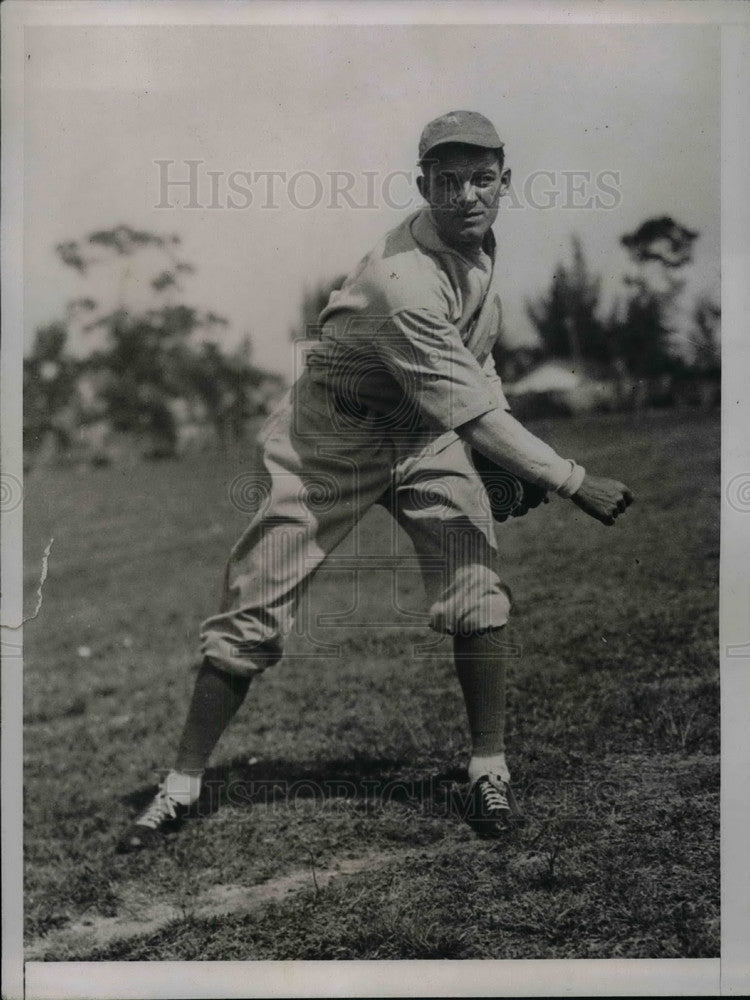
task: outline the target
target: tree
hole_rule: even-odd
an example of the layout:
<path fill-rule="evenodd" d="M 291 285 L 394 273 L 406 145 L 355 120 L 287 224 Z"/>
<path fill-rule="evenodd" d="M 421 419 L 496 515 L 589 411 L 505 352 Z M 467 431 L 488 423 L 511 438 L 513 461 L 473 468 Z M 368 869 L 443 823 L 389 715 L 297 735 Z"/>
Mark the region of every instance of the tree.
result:
<path fill-rule="evenodd" d="M 54 322 L 37 329 L 32 350 L 23 365 L 23 420 L 25 444 L 29 451 L 39 448 L 47 438 L 49 442 L 46 451 L 63 450 L 70 446 L 71 424 L 68 413 L 75 394 L 75 366 L 65 353 L 68 336 L 66 325 L 61 322 Z M 50 438 L 57 442 L 56 446 L 52 444 Z"/>
<path fill-rule="evenodd" d="M 635 262 L 642 264 L 655 260 L 666 269 L 679 269 L 692 261 L 692 246 L 699 233 L 681 225 L 668 215 L 647 220 L 632 233 L 623 235 L 621 242 Z"/>
<path fill-rule="evenodd" d="M 681 373 L 685 367 L 685 361 L 675 347 L 673 339 L 676 332 L 670 317 L 674 301 L 685 284 L 683 268 L 692 261 L 692 244 L 699 234 L 681 225 L 667 215 L 647 220 L 632 233 L 621 236 L 621 243 L 627 250 L 635 269 L 624 280 L 629 291 L 624 306 L 619 305 L 620 317 L 613 316 L 610 323 L 611 338 L 616 347 L 617 356 L 623 360 L 630 374 L 647 384 Z"/>
<path fill-rule="evenodd" d="M 693 347 L 692 365 L 696 370 L 707 374 L 718 375 L 720 370 L 720 330 L 721 308 L 709 294 L 704 293 L 697 298 L 694 306 L 692 318 L 691 340 Z"/>
<path fill-rule="evenodd" d="M 676 371 L 679 366 L 679 360 L 669 347 L 671 331 L 664 321 L 662 305 L 656 295 L 646 293 L 634 296 L 627 301 L 623 318 L 611 317 L 609 327 L 611 339 L 616 346 L 617 356 L 625 365 L 630 375 L 637 379 L 654 380 Z"/>
<path fill-rule="evenodd" d="M 526 301 L 527 313 L 539 335 L 546 353 L 551 356 L 576 360 L 587 359 L 606 362 L 612 358 L 612 347 L 605 325 L 598 316 L 601 282 L 601 278 L 590 273 L 580 240 L 575 235 L 572 239 L 572 262 L 567 265 L 561 262 L 557 265 L 548 291 L 535 301 Z"/>
<path fill-rule="evenodd" d="M 176 302 L 176 294 L 182 291 L 181 278 L 194 272 L 192 266 L 178 256 L 180 240 L 176 235 L 162 235 L 119 225 L 111 229 L 95 231 L 84 240 L 64 242 L 55 247 L 61 262 L 86 277 L 97 267 L 119 267 L 118 302 L 113 311 L 103 311 L 92 298 L 77 299 L 68 306 L 68 314 L 94 313 L 83 329 L 88 333 L 101 329 L 105 335 L 104 347 L 94 353 L 93 362 L 110 373 L 103 392 L 109 418 L 116 429 L 144 434 L 148 441 L 148 453 L 155 457 L 174 453 L 176 438 L 175 424 L 168 400 L 186 388 L 196 370 L 191 356 L 195 349 L 191 341 L 196 333 L 212 333 L 228 323 L 223 317 Z M 127 306 L 127 283 L 132 274 L 133 257 L 147 249 L 155 251 L 156 272 L 148 282 L 154 297 L 154 306 L 135 311 Z"/>

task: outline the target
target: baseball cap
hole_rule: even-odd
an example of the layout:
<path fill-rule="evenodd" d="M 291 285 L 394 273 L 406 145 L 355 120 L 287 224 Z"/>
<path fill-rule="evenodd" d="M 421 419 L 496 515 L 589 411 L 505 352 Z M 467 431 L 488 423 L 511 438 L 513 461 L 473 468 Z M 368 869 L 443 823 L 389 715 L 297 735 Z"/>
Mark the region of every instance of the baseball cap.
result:
<path fill-rule="evenodd" d="M 446 113 L 429 122 L 423 129 L 419 143 L 419 160 L 424 159 L 427 153 L 437 146 L 446 143 L 460 143 L 494 149 L 502 148 L 504 144 L 491 121 L 480 113 L 466 110 L 457 110 Z"/>

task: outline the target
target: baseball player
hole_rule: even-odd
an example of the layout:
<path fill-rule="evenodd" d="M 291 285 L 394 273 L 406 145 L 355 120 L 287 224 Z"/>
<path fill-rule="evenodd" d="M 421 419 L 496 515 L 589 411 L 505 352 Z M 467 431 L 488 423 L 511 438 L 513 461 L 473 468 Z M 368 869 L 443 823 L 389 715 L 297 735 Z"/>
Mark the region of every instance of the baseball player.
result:
<path fill-rule="evenodd" d="M 420 562 L 433 630 L 452 636 L 457 675 L 463 693 L 471 737 L 466 819 L 480 835 L 497 836 L 523 821 L 511 789 L 504 742 L 506 656 L 502 638 L 512 601 L 501 575 L 493 519 L 522 514 L 555 491 L 604 524 L 611 525 L 633 500 L 630 491 L 618 481 L 593 476 L 530 433 L 511 414 L 490 356 L 501 327 L 501 302 L 496 288 L 494 223 L 511 177 L 494 124 L 477 112 L 454 110 L 428 123 L 420 137 L 418 188 L 426 204 L 389 232 L 331 295 L 309 349 L 302 374 L 260 431 L 265 492 L 259 510 L 231 551 L 220 612 L 202 623 L 202 661 L 174 765 L 152 801 L 130 826 L 117 845 L 122 852 L 152 846 L 181 821 L 199 797 L 203 772 L 218 740 L 245 697 L 252 679 L 280 659 L 300 599 L 318 567 L 376 502 L 385 506 L 410 538 Z"/>

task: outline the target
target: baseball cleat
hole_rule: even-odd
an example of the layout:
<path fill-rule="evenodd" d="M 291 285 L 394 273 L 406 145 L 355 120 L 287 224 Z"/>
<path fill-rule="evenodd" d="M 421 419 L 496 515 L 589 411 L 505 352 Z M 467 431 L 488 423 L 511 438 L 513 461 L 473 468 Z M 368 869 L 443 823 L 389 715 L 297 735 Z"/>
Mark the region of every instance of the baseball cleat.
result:
<path fill-rule="evenodd" d="M 117 853 L 128 853 L 154 847 L 163 841 L 165 834 L 179 829 L 190 807 L 180 804 L 161 787 L 149 805 L 131 824 L 117 844 Z"/>
<path fill-rule="evenodd" d="M 469 786 L 468 799 L 464 802 L 462 814 L 469 826 L 482 837 L 502 837 L 509 831 L 524 825 L 525 820 L 521 813 L 509 783 L 498 776 L 486 774 L 481 776 Z"/>

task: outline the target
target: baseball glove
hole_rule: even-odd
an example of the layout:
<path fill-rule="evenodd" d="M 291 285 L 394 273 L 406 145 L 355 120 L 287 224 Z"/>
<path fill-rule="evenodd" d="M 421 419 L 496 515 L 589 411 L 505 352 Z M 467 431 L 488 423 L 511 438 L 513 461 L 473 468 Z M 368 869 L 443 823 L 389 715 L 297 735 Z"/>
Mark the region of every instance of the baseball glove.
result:
<path fill-rule="evenodd" d="M 498 465 L 476 450 L 472 449 L 472 460 L 487 492 L 490 508 L 494 519 L 499 522 L 505 521 L 509 516 L 516 517 L 524 516 L 530 510 L 550 501 L 545 488 L 519 477 Z"/>

